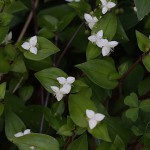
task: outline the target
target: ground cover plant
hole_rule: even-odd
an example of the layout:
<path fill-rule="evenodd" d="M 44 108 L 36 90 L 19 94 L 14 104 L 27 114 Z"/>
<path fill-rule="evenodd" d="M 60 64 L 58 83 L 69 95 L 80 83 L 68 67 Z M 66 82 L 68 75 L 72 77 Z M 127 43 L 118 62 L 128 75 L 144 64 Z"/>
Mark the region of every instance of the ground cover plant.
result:
<path fill-rule="evenodd" d="M 4 150 L 150 150 L 150 44 L 150 1 L 146 0 L 0 0 L 0 149 Z"/>

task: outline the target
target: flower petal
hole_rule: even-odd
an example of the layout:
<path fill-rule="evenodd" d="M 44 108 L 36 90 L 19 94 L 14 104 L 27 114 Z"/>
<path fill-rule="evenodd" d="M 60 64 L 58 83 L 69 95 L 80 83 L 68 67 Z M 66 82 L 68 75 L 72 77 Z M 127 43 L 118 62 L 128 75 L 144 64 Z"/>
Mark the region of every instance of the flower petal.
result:
<path fill-rule="evenodd" d="M 64 94 L 68 94 L 71 90 L 71 85 L 69 84 L 64 84 L 62 88 L 61 87 L 61 92 Z"/>
<path fill-rule="evenodd" d="M 106 116 L 100 113 L 98 113 L 94 115 L 96 116 L 95 117 L 96 121 L 102 121 L 105 117 Z"/>
<path fill-rule="evenodd" d="M 97 41 L 97 39 L 95 35 L 92 35 L 88 37 L 88 40 L 92 42 L 93 43 Z"/>
<path fill-rule="evenodd" d="M 101 30 L 96 34 L 98 39 L 99 37 L 101 39 L 103 36 L 103 30 Z"/>
<path fill-rule="evenodd" d="M 15 137 L 19 137 L 23 136 L 23 133 L 21 132 L 19 132 L 14 135 Z"/>
<path fill-rule="evenodd" d="M 10 41 L 12 38 L 12 32 L 9 32 L 7 36 L 7 40 Z"/>
<path fill-rule="evenodd" d="M 93 19 L 91 15 L 86 13 L 84 14 L 84 18 L 88 23 L 92 21 Z"/>
<path fill-rule="evenodd" d="M 89 125 L 90 129 L 96 128 L 94 127 L 97 125 L 97 121 L 94 119 L 90 119 L 89 121 Z"/>
<path fill-rule="evenodd" d="M 58 77 L 57 79 L 60 84 L 65 84 L 66 82 L 66 78 L 64 77 Z"/>
<path fill-rule="evenodd" d="M 30 47 L 30 52 L 36 55 L 37 53 L 37 48 L 35 47 Z"/>
<path fill-rule="evenodd" d="M 102 10 L 102 14 L 106 14 L 108 10 L 108 8 L 107 7 L 103 7 Z"/>
<path fill-rule="evenodd" d="M 107 5 L 108 8 L 110 9 L 116 6 L 116 4 L 112 2 L 108 2 Z"/>
<path fill-rule="evenodd" d="M 59 88 L 56 86 L 50 86 L 52 90 L 56 93 L 59 92 Z"/>
<path fill-rule="evenodd" d="M 92 29 L 95 24 L 94 22 L 89 22 L 91 23 L 88 23 L 89 28 Z"/>
<path fill-rule="evenodd" d="M 31 130 L 30 129 L 26 129 L 24 132 L 24 135 L 32 133 L 31 132 Z"/>
<path fill-rule="evenodd" d="M 60 101 L 63 97 L 64 95 L 62 93 L 58 92 L 59 93 L 55 93 L 57 94 L 55 95 L 57 100 Z"/>
<path fill-rule="evenodd" d="M 70 77 L 67 78 L 67 83 L 72 84 L 75 80 L 75 78 L 70 76 Z"/>
<path fill-rule="evenodd" d="M 111 41 L 110 43 L 109 41 L 109 45 L 112 49 L 113 48 L 118 45 L 118 42 L 116 41 Z"/>
<path fill-rule="evenodd" d="M 31 46 L 35 47 L 37 43 L 37 36 L 32 36 L 34 37 L 31 37 L 29 41 L 30 45 L 33 45 Z"/>
<path fill-rule="evenodd" d="M 86 116 L 90 119 L 94 117 L 95 116 L 95 112 L 92 110 L 86 109 Z"/>
<path fill-rule="evenodd" d="M 105 0 L 100 0 L 102 4 L 102 5 L 106 5 L 107 3 L 107 1 Z"/>
<path fill-rule="evenodd" d="M 30 48 L 30 44 L 28 42 L 24 42 L 21 46 L 23 48 L 27 50 L 31 49 Z"/>
<path fill-rule="evenodd" d="M 110 54 L 111 48 L 109 47 L 103 47 L 102 50 L 102 55 L 104 56 L 108 56 Z"/>

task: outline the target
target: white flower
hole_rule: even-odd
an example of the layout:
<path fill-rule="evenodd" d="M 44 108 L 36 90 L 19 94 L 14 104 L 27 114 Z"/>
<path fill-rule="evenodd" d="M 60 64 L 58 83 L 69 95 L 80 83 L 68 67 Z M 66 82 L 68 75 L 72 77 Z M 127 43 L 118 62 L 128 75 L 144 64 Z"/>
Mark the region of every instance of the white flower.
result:
<path fill-rule="evenodd" d="M 105 116 L 106 115 L 104 115 L 100 113 L 96 113 L 92 110 L 87 109 L 86 112 L 86 116 L 87 116 L 89 121 L 89 125 L 90 129 L 92 129 L 96 127 L 97 123 L 103 120 Z"/>
<path fill-rule="evenodd" d="M 71 2 L 80 2 L 80 0 L 66 0 L 64 1 Z"/>
<path fill-rule="evenodd" d="M 2 41 L 2 45 L 3 44 L 7 45 L 9 42 L 10 44 L 10 42 L 12 38 L 12 32 L 10 32 L 4 37 L 6 38 Z"/>
<path fill-rule="evenodd" d="M 97 46 L 99 42 L 102 38 L 103 36 L 103 30 L 100 30 L 97 34 L 89 36 L 88 39 L 90 41 L 93 43 L 95 43 Z"/>
<path fill-rule="evenodd" d="M 25 42 L 21 45 L 22 47 L 23 48 L 30 51 L 31 53 L 36 54 L 37 54 L 37 46 L 36 48 L 37 44 L 37 36 L 34 36 L 30 38 L 29 41 L 30 42 Z"/>
<path fill-rule="evenodd" d="M 93 17 L 89 14 L 85 13 L 84 16 L 85 19 L 90 29 L 92 29 L 95 24 L 98 20 L 96 17 Z"/>
<path fill-rule="evenodd" d="M 23 132 L 19 132 L 14 135 L 15 137 L 19 137 L 23 136 L 27 134 L 30 134 L 31 133 L 30 129 L 27 129 Z"/>
<path fill-rule="evenodd" d="M 71 88 L 71 86 L 75 80 L 75 78 L 70 76 L 70 77 L 65 78 L 63 77 L 58 77 L 57 79 L 59 83 L 63 86 L 62 89 L 62 91 L 66 94 L 68 94 L 70 92 Z"/>
<path fill-rule="evenodd" d="M 110 42 L 106 39 L 101 39 L 98 43 L 98 47 L 102 48 L 102 55 L 104 56 L 108 56 L 109 55 L 112 50 L 113 52 L 113 48 L 118 45 L 118 42 L 116 41 L 110 41 Z"/>
<path fill-rule="evenodd" d="M 59 88 L 56 86 L 51 86 L 52 91 L 53 89 L 54 95 L 59 102 L 63 97 L 65 93 L 66 95 L 66 93 L 63 88 Z"/>
<path fill-rule="evenodd" d="M 137 8 L 135 7 L 133 7 L 133 9 L 136 13 L 137 12 Z"/>
<path fill-rule="evenodd" d="M 108 13 L 106 12 L 117 5 L 113 2 L 107 2 L 107 0 L 100 0 L 102 4 L 102 13 L 104 14 Z"/>
<path fill-rule="evenodd" d="M 34 146 L 31 146 L 30 149 L 33 150 L 34 150 Z"/>

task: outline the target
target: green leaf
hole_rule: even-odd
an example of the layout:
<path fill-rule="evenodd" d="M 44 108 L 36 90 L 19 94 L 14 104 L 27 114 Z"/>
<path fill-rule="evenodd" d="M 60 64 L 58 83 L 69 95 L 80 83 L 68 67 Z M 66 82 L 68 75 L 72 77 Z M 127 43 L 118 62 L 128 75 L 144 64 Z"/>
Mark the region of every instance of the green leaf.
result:
<path fill-rule="evenodd" d="M 38 45 L 38 50 L 37 55 L 33 54 L 30 52 L 25 50 L 24 55 L 27 59 L 36 60 L 41 60 L 48 57 L 49 56 L 54 54 L 58 52 L 59 50 L 54 44 L 45 38 L 43 37 L 38 37 L 38 43 L 37 41 Z"/>
<path fill-rule="evenodd" d="M 144 52 L 148 51 L 150 47 L 150 39 L 143 34 L 138 31 L 136 31 L 136 35 L 138 44 L 140 50 Z"/>
<path fill-rule="evenodd" d="M 34 90 L 33 86 L 29 85 L 30 86 L 24 86 L 19 89 L 19 94 L 20 98 L 24 101 L 26 101 L 30 99 Z"/>
<path fill-rule="evenodd" d="M 119 19 L 117 19 L 117 30 L 114 38 L 119 42 L 125 42 L 129 41 L 128 37 Z"/>
<path fill-rule="evenodd" d="M 32 133 L 28 134 L 24 136 L 22 136 L 18 138 L 15 138 L 11 141 L 16 144 L 20 150 L 27 150 L 32 149 L 29 147 L 33 146 L 38 149 L 45 150 L 59 150 L 59 145 L 58 141 L 54 138 L 50 136 L 42 134 L 35 133 Z"/>
<path fill-rule="evenodd" d="M 6 12 L 11 14 L 18 13 L 22 11 L 24 11 L 28 9 L 21 1 L 15 1 L 9 5 L 5 10 Z"/>
<path fill-rule="evenodd" d="M 102 120 L 102 122 L 99 122 L 97 126 L 93 129 L 91 130 L 92 129 L 88 129 L 88 132 L 92 134 L 95 138 L 101 139 L 108 142 L 111 142 L 111 139 L 109 135 L 106 123 L 105 124 Z"/>
<path fill-rule="evenodd" d="M 148 72 L 149 71 L 150 73 L 150 55 L 149 54 L 145 56 L 142 60 L 142 61 L 144 65 Z"/>
<path fill-rule="evenodd" d="M 67 149 L 68 150 L 88 150 L 88 145 L 87 136 L 88 135 L 84 134 L 70 144 Z"/>
<path fill-rule="evenodd" d="M 150 99 L 147 99 L 141 102 L 139 107 L 142 111 L 147 112 L 149 112 L 150 114 Z"/>
<path fill-rule="evenodd" d="M 0 37 L 0 43 L 2 43 L 5 38 L 5 37 L 8 32 L 9 28 L 7 26 L 5 27 L 0 26 L 0 34 L 1 32 Z"/>
<path fill-rule="evenodd" d="M 5 132 L 8 139 L 12 141 L 13 138 L 15 138 L 14 135 L 15 134 L 19 132 L 24 131 L 26 128 L 24 124 L 20 118 L 14 113 L 11 111 L 7 110 L 5 114 Z"/>
<path fill-rule="evenodd" d="M 69 110 L 71 118 L 75 124 L 81 127 L 88 127 L 88 122 L 86 118 L 86 109 L 90 109 L 94 111 L 96 111 L 96 108 L 92 101 L 86 96 L 85 97 L 85 92 L 77 94 L 73 94 L 71 96 L 70 94 L 68 103 L 69 107 Z"/>
<path fill-rule="evenodd" d="M 53 93 L 53 92 L 50 86 L 54 86 L 58 85 L 57 86 L 59 85 L 57 80 L 55 79 L 58 77 L 65 77 L 67 76 L 66 73 L 65 73 L 61 70 L 57 68 L 47 68 L 49 69 L 45 69 L 36 73 L 35 72 L 35 76 L 43 86 L 46 90 L 52 93 Z"/>
<path fill-rule="evenodd" d="M 123 150 L 125 150 L 125 145 L 122 139 L 117 135 L 114 141 L 114 146 L 115 144 L 116 149 Z"/>
<path fill-rule="evenodd" d="M 132 108 L 128 109 L 125 113 L 126 117 L 130 119 L 134 122 L 137 120 L 139 111 L 139 108 Z"/>
<path fill-rule="evenodd" d="M 17 58 L 16 58 L 12 64 L 11 65 L 10 71 L 11 71 L 19 73 L 23 73 L 27 72 L 27 70 L 22 56 L 21 56 Z"/>
<path fill-rule="evenodd" d="M 90 42 L 89 41 L 86 51 L 86 56 L 87 60 L 90 60 L 95 58 L 99 56 L 101 52 L 101 49 L 97 46 L 94 44 Z"/>
<path fill-rule="evenodd" d="M 0 53 L 0 73 L 5 73 L 5 74 L 9 72 L 10 68 L 10 65 L 8 61 L 4 58 L 3 54 Z"/>
<path fill-rule="evenodd" d="M 73 134 L 72 130 L 74 129 L 74 125 L 70 117 L 68 115 L 67 120 L 67 124 L 65 124 L 59 128 L 59 131 L 58 129 L 57 134 L 63 135 L 66 136 L 72 136 Z"/>
<path fill-rule="evenodd" d="M 114 63 L 109 61 L 110 60 L 104 59 L 100 59 L 102 60 L 96 59 L 95 60 L 91 60 L 84 63 L 80 64 L 75 67 L 77 67 L 83 71 L 91 81 L 95 83 L 97 85 L 103 88 L 109 89 L 113 89 L 117 86 L 118 82 L 116 79 L 110 79 L 112 75 L 118 75 L 118 74 L 115 68 Z"/>
<path fill-rule="evenodd" d="M 138 91 L 138 92 L 140 96 L 144 95 L 150 91 L 150 85 L 149 87 L 150 83 L 150 77 L 147 78 L 140 82 L 142 83 L 139 84 Z"/>
<path fill-rule="evenodd" d="M 104 34 L 104 38 L 107 38 L 108 40 L 112 40 L 116 33 L 117 29 L 117 18 L 115 13 L 113 12 L 109 12 L 106 14 L 100 19 L 99 20 L 93 28 L 92 31 L 92 33 L 96 33 L 100 30 L 103 30 Z"/>
<path fill-rule="evenodd" d="M 0 100 L 3 99 L 4 99 L 6 90 L 6 82 L 2 83 L 0 85 Z"/>
<path fill-rule="evenodd" d="M 3 13 L 0 13 L 0 25 L 2 26 L 6 26 L 10 24 L 13 17 L 12 15 L 5 12 L 1 12 Z"/>
<path fill-rule="evenodd" d="M 104 142 L 100 143 L 100 146 L 95 150 L 116 150 L 115 146 L 111 143 L 109 142 Z"/>
<path fill-rule="evenodd" d="M 129 106 L 132 107 L 138 107 L 139 105 L 139 103 L 137 95 L 135 93 L 131 93 L 130 95 L 125 98 L 124 103 Z"/>
<path fill-rule="evenodd" d="M 44 117 L 45 119 L 50 125 L 54 130 L 58 131 L 63 125 L 65 123 L 64 120 L 61 120 L 63 119 L 57 116 L 53 115 L 50 109 L 44 109 Z"/>
<path fill-rule="evenodd" d="M 73 82 L 72 90 L 71 88 L 72 93 L 76 93 L 84 89 L 89 88 L 89 86 L 84 82 L 80 80 L 75 80 L 74 84 Z"/>
<path fill-rule="evenodd" d="M 137 15 L 139 20 L 142 20 L 145 16 L 146 15 L 150 12 L 150 8 L 149 10 L 150 6 L 150 1 L 148 0 L 134 0 L 135 5 L 137 9 Z"/>
<path fill-rule="evenodd" d="M 74 9 L 72 9 L 66 5 L 58 5 L 60 6 L 51 7 L 47 9 L 40 11 L 40 13 L 38 15 L 38 22 L 41 27 L 47 27 L 49 30 L 54 31 L 60 32 L 60 31 L 64 30 L 73 19 L 74 18 L 76 14 L 73 10 Z"/>
<path fill-rule="evenodd" d="M 4 104 L 0 103 L 0 118 L 3 113 L 4 109 Z"/>

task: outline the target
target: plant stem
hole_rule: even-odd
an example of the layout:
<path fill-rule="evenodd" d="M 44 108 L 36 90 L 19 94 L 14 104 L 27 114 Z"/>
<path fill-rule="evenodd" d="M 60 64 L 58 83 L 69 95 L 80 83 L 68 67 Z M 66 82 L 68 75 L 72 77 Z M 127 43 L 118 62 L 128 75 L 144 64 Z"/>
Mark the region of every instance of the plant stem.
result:
<path fill-rule="evenodd" d="M 141 55 L 135 62 L 128 70 L 119 80 L 120 83 L 122 83 L 127 77 L 134 69 L 137 65 L 138 64 L 142 61 L 143 58 L 149 54 L 150 50 L 146 52 Z"/>
<path fill-rule="evenodd" d="M 38 132 L 42 133 L 43 132 L 44 120 L 44 113 L 42 116 L 40 127 L 40 131 Z M 47 96 L 45 101 L 45 105 L 43 106 L 47 107 L 49 99 L 50 93 L 47 92 Z"/>
<path fill-rule="evenodd" d="M 78 28 L 75 32 L 70 40 L 66 46 L 64 50 L 61 54 L 56 63 L 56 66 L 59 66 L 60 63 L 66 53 L 70 46 L 72 42 L 80 30 L 81 28 L 84 24 L 84 21 Z"/>
<path fill-rule="evenodd" d="M 17 42 L 18 42 L 22 39 L 25 34 L 28 27 L 32 19 L 33 15 L 33 10 L 31 10 L 26 21 L 24 26 L 18 38 Z M 36 8 L 38 4 L 39 0 L 36 0 L 34 4 L 34 8 Z"/>
<path fill-rule="evenodd" d="M 13 93 L 15 93 L 17 89 L 18 89 L 24 78 L 25 77 L 21 77 L 19 81 L 13 90 L 12 94 Z"/>

